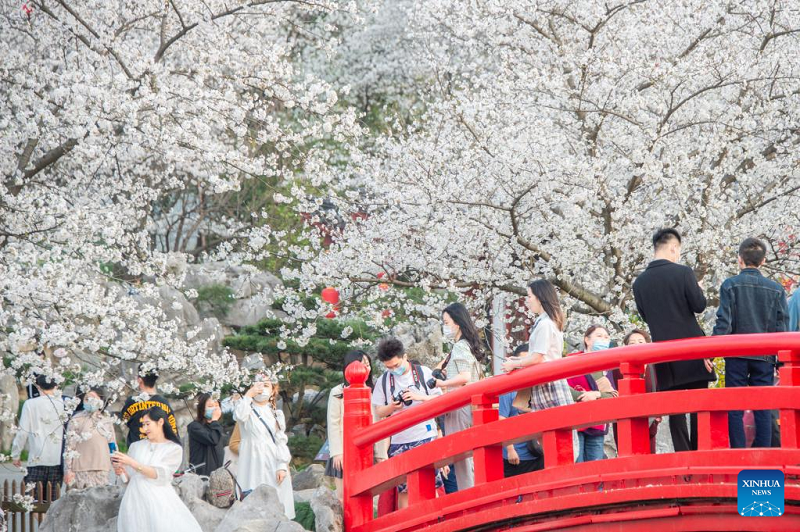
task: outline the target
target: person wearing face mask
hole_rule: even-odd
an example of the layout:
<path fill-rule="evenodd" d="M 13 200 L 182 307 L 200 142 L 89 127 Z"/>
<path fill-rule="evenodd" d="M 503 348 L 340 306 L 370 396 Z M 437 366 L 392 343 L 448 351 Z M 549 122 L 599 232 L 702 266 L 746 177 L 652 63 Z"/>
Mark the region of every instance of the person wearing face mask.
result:
<path fill-rule="evenodd" d="M 372 403 L 376 408 L 378 418 L 383 419 L 403 410 L 428 401 L 442 394 L 441 389 L 437 387 L 428 387 L 427 383 L 432 377 L 432 372 L 428 367 L 409 363 L 402 341 L 395 338 L 385 338 L 378 344 L 377 353 L 379 359 L 387 370 L 373 389 Z M 429 419 L 395 434 L 391 436 L 387 457 L 391 458 L 429 442 L 437 437 L 436 420 Z M 397 508 L 407 507 L 407 486 L 404 482 L 397 487 Z M 435 478 L 435 485 L 437 489 L 443 486 L 443 480 L 438 471 Z"/>
<path fill-rule="evenodd" d="M 82 399 L 67 426 L 64 481 L 69 489 L 82 489 L 110 484 L 110 475 L 112 467 L 109 444 L 116 444 L 113 420 L 104 410 L 103 392 L 97 388 L 92 388 L 88 391 L 77 396 Z"/>
<path fill-rule="evenodd" d="M 206 392 L 198 396 L 197 405 L 196 419 L 189 424 L 187 428 L 189 439 L 189 464 L 195 468 L 195 472 L 200 475 L 209 475 L 215 470 L 223 466 L 224 447 L 223 436 L 223 428 L 219 421 L 222 414 L 219 402 Z"/>
<path fill-rule="evenodd" d="M 236 405 L 234 412 L 234 418 L 239 424 L 241 439 L 239 446 L 238 480 L 244 492 L 252 490 L 262 484 L 266 484 L 276 489 L 279 499 L 283 503 L 285 515 L 292 520 L 295 516 L 292 482 L 289 473 L 290 454 L 284 414 L 277 406 L 278 388 L 277 382 L 271 382 L 260 375 L 254 384 Z"/>
<path fill-rule="evenodd" d="M 465 306 L 460 303 L 453 303 L 445 308 L 442 314 L 444 339 L 453 344 L 451 351 L 437 367 L 446 378 L 440 380 L 435 372 L 433 382 L 437 388 L 450 391 L 480 380 L 483 374 L 480 364 L 484 357 L 478 332 Z M 470 404 L 445 414 L 443 431 L 446 436 L 468 428 L 472 426 L 472 408 Z M 473 461 L 471 457 L 454 463 L 458 491 L 474 486 L 474 470 Z"/>
<path fill-rule="evenodd" d="M 567 379 L 574 402 L 584 402 L 618 396 L 611 383 L 601 370 L 593 373 Z M 579 449 L 576 462 L 600 460 L 604 458 L 603 445 L 604 437 L 608 430 L 607 425 L 592 426 L 578 430 L 578 439 Z M 587 330 L 583 338 L 584 352 L 574 354 L 578 356 L 609 349 L 610 345 L 610 336 L 608 330 L 600 325 L 592 325 Z"/>

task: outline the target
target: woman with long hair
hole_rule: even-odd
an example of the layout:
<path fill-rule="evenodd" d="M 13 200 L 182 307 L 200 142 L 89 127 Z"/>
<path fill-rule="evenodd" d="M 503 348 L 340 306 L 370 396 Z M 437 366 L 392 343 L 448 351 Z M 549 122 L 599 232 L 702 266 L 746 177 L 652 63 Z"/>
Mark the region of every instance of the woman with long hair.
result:
<path fill-rule="evenodd" d="M 614 397 L 618 395 L 611 382 L 605 375 L 602 370 L 589 374 L 567 378 L 574 402 L 586 402 L 604 398 Z M 579 449 L 576 462 L 592 461 L 604 459 L 603 443 L 605 434 L 609 431 L 607 425 L 598 425 L 578 430 L 578 441 Z M 609 349 L 610 345 L 610 335 L 607 329 L 601 325 L 591 325 L 584 334 L 583 343 L 583 351 L 574 355 L 579 355 Z"/>
<path fill-rule="evenodd" d="M 69 489 L 82 489 L 110 484 L 110 473 L 112 469 L 111 456 L 109 452 L 109 444 L 116 444 L 113 420 L 104 410 L 103 391 L 98 388 L 93 388 L 77 395 L 81 402 L 67 425 L 64 461 L 65 472 L 64 481 Z"/>
<path fill-rule="evenodd" d="M 286 516 L 292 520 L 295 516 L 292 482 L 289 473 L 290 454 L 284 413 L 277 407 L 278 383 L 268 380 L 263 376 L 259 376 L 254 384 L 236 405 L 234 412 L 234 418 L 239 424 L 241 439 L 239 446 L 238 479 L 243 491 L 253 490 L 262 483 L 275 488 L 283 505 Z"/>
<path fill-rule="evenodd" d="M 478 331 L 472 320 L 466 307 L 460 303 L 452 303 L 442 311 L 443 335 L 453 346 L 450 352 L 437 367 L 442 373 L 434 373 L 434 384 L 446 392 L 459 388 L 481 379 L 483 375 L 480 363 L 484 356 Z M 472 409 L 470 404 L 445 414 L 443 431 L 446 436 L 452 434 L 472 426 Z M 470 457 L 454 463 L 455 474 L 458 490 L 463 490 L 474 486 L 474 472 L 473 459 Z"/>
<path fill-rule="evenodd" d="M 117 522 L 117 532 L 202 532 L 201 527 L 171 485 L 174 472 L 180 467 L 183 452 L 180 441 L 167 420 L 167 414 L 159 407 L 152 407 L 144 413 L 141 419 L 142 431 L 146 437 L 131 444 L 127 454 L 116 452 L 112 457 L 115 471 L 128 485 L 121 502 Z"/>
<path fill-rule="evenodd" d="M 207 393 L 198 395 L 196 417 L 187 427 L 189 440 L 189 464 L 195 467 L 195 472 L 200 475 L 209 475 L 215 470 L 223 466 L 224 447 L 223 438 L 223 428 L 219 421 L 222 414 L 219 402 Z"/>
<path fill-rule="evenodd" d="M 502 365 L 504 371 L 508 372 L 533 365 L 555 361 L 562 358 L 564 340 L 563 335 L 565 320 L 555 288 L 548 280 L 540 279 L 530 283 L 527 288 L 526 304 L 529 311 L 537 316 L 530 332 L 528 355 L 520 357 L 509 356 Z M 554 407 L 574 404 L 570 388 L 565 378 L 518 391 L 513 406 L 521 411 L 538 411 Z M 577 456 L 577 438 L 573 430 L 573 440 L 574 456 Z"/>
<path fill-rule="evenodd" d="M 326 463 L 325 475 L 334 479 L 337 495 L 341 501 L 343 497 L 342 485 L 343 471 L 343 453 L 344 437 L 343 433 L 344 413 L 343 400 L 345 388 L 350 386 L 346 376 L 346 370 L 352 363 L 360 362 L 366 366 L 370 372 L 366 384 L 370 389 L 374 387 L 372 376 L 371 359 L 364 350 L 352 350 L 345 355 L 343 366 L 344 376 L 344 383 L 337 386 L 330 390 L 327 412 L 327 433 L 330 457 Z M 376 461 L 386 460 L 386 447 L 385 442 L 379 442 L 375 444 L 374 455 Z"/>

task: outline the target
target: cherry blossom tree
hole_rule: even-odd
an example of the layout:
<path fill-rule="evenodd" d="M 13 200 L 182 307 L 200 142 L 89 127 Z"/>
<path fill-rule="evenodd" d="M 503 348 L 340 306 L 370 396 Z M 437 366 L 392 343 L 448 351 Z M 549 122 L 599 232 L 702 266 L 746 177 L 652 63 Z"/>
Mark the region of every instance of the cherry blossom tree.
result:
<path fill-rule="evenodd" d="M 684 259 L 696 271 L 713 303 L 720 280 L 736 270 L 735 251 L 743 236 L 761 236 L 772 246 L 766 271 L 773 275 L 798 274 L 796 240 L 789 238 L 798 226 L 800 87 L 800 12 L 788 1 L 731 2 L 690 0 L 671 2 L 637 0 L 603 3 L 580 0 L 480 1 L 430 0 L 409 5 L 408 32 L 417 41 L 411 61 L 423 75 L 415 86 L 423 111 L 415 122 L 394 118 L 390 130 L 328 182 L 339 217 L 345 220 L 329 250 L 283 276 L 297 278 L 305 289 L 332 284 L 348 295 L 342 308 L 372 310 L 413 306 L 419 316 L 438 316 L 443 291 L 461 292 L 477 307 L 499 294 L 522 295 L 530 278 L 550 278 L 566 297 L 573 329 L 595 320 L 608 320 L 621 330 L 636 318 L 630 285 L 651 258 L 650 236 L 660 226 L 676 227 L 685 234 Z M 423 287 L 431 297 L 422 302 L 404 297 L 406 287 Z M 391 284 L 392 304 L 376 287 Z M 379 55 L 367 55 L 364 64 L 380 61 Z"/>
<path fill-rule="evenodd" d="M 6 371 L 29 377 L 33 371 L 52 373 L 59 382 L 67 374 L 86 384 L 106 384 L 112 393 L 122 393 L 128 383 L 120 367 L 143 363 L 210 390 L 241 378 L 241 371 L 230 353 L 212 353 L 197 331 L 184 332 L 154 303 L 163 288 L 180 286 L 187 261 L 212 256 L 245 261 L 247 256 L 228 254 L 243 246 L 256 250 L 283 236 L 269 231 L 268 209 L 256 201 L 239 203 L 254 210 L 234 213 L 215 207 L 220 199 L 260 185 L 269 191 L 301 174 L 327 180 L 332 152 L 325 146 L 359 134 L 355 113 L 337 108 L 338 94 L 329 84 L 297 68 L 291 54 L 292 38 L 317 16 L 350 9 L 349 3 L 330 0 L 205 0 L 88 1 L 84 2 L 3 0 L 0 4 L 0 178 L 0 351 L 6 353 Z M 254 227 L 262 227 L 251 240 L 246 237 Z"/>

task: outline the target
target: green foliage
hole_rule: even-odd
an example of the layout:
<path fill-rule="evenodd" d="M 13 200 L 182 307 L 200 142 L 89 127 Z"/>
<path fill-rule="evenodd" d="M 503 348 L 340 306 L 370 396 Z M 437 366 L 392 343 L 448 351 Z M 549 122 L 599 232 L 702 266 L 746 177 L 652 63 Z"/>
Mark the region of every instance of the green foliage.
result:
<path fill-rule="evenodd" d="M 294 521 L 300 524 L 305 529 L 311 531 L 315 531 L 315 516 L 309 502 L 296 502 L 294 507 L 295 509 L 295 516 Z"/>
<path fill-rule="evenodd" d="M 208 305 L 215 316 L 219 318 L 224 317 L 228 312 L 234 301 L 234 295 L 232 290 L 228 287 L 222 284 L 212 284 L 210 285 L 201 287 L 197 290 L 198 294 L 196 301 L 199 303 L 204 303 Z"/>
<path fill-rule="evenodd" d="M 377 338 L 377 334 L 362 321 L 356 321 L 322 320 L 317 323 L 317 332 L 306 345 L 300 345 L 292 340 L 283 340 L 286 346 L 279 349 L 278 345 L 282 340 L 280 333 L 283 323 L 276 319 L 266 319 L 253 326 L 243 327 L 237 335 L 226 337 L 223 341 L 223 345 L 237 350 L 258 352 L 275 356 L 282 354 L 291 355 L 300 355 L 321 362 L 331 369 L 342 369 L 342 362 L 345 354 L 352 349 L 351 344 L 353 340 L 366 340 L 372 342 Z M 342 338 L 342 332 L 347 327 L 351 327 L 353 332 L 346 338 Z"/>
<path fill-rule="evenodd" d="M 293 436 L 289 437 L 288 445 L 291 451 L 292 457 L 302 463 L 307 464 L 313 461 L 316 455 L 324 444 L 324 440 L 316 435 L 308 436 Z"/>

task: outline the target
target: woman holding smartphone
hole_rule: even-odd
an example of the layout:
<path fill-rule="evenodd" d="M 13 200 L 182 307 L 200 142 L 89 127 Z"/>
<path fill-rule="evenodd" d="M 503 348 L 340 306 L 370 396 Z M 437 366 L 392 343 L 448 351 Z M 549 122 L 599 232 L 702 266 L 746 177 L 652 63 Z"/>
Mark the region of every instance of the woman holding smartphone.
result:
<path fill-rule="evenodd" d="M 82 400 L 67 426 L 64 460 L 64 481 L 68 489 L 81 489 L 110 484 L 110 475 L 112 467 L 110 449 L 110 444 L 116 447 L 113 421 L 109 415 L 103 411 L 104 403 L 101 389 L 93 388 L 87 392 L 78 395 Z"/>
<path fill-rule="evenodd" d="M 261 375 L 237 404 L 234 410 L 234 418 L 239 424 L 241 435 L 239 450 L 238 479 L 243 491 L 252 490 L 262 484 L 276 488 L 279 500 L 283 503 L 285 515 L 292 520 L 295 516 L 292 482 L 289 473 L 289 464 L 291 460 L 284 414 L 277 406 L 278 383 L 267 380 Z"/>

